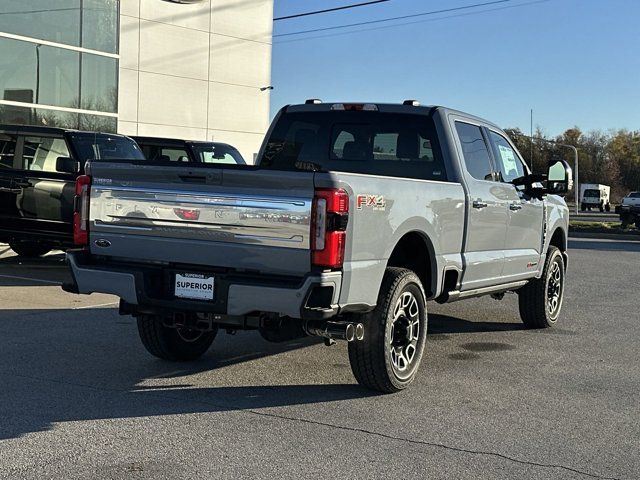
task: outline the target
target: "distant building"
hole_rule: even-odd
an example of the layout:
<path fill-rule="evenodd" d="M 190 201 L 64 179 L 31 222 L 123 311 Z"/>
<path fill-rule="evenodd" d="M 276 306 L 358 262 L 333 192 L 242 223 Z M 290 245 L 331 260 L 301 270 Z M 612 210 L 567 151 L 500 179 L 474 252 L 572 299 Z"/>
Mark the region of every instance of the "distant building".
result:
<path fill-rule="evenodd" d="M 247 159 L 252 159 L 268 126 L 270 90 L 260 88 L 270 85 L 273 0 L 1 0 L 0 5 L 0 123 L 34 124 L 117 132 L 126 134 L 223 141 L 237 146 Z"/>

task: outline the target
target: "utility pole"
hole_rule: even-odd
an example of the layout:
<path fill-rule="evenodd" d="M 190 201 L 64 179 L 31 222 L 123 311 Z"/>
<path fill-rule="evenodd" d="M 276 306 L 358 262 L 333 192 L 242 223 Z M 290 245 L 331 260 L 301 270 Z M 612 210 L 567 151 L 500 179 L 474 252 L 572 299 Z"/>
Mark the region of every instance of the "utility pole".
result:
<path fill-rule="evenodd" d="M 530 114 L 530 163 L 532 171 L 533 172 L 534 165 L 533 156 L 533 149 L 534 151 L 533 144 L 533 110 L 531 107 Z"/>

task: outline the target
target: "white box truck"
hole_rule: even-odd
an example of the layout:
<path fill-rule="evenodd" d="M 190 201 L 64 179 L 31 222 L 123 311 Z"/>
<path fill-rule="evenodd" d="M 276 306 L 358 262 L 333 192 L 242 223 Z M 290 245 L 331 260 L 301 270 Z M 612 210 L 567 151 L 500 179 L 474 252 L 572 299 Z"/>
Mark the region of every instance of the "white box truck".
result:
<path fill-rule="evenodd" d="M 606 210 L 608 213 L 611 209 L 610 200 L 610 186 L 599 184 L 580 184 L 580 206 L 582 211 L 589 210 L 592 208 L 597 208 L 602 212 Z"/>

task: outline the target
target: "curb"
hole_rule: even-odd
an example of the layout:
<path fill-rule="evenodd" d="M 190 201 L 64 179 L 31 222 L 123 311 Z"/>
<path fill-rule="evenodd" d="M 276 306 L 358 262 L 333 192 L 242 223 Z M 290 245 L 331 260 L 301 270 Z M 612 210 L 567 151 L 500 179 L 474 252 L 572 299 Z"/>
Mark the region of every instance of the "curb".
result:
<path fill-rule="evenodd" d="M 598 233 L 589 232 L 569 231 L 568 238 L 585 238 L 607 240 L 618 240 L 633 241 L 640 242 L 640 235 L 634 234 L 607 233 L 597 232 Z"/>

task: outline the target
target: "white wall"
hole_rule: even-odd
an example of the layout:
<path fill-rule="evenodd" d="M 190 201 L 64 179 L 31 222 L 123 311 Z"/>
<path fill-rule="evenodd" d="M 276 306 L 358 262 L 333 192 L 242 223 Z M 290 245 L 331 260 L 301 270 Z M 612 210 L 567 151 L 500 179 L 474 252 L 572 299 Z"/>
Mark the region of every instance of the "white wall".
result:
<path fill-rule="evenodd" d="M 260 87 L 271 85 L 271 47 L 273 0 L 207 0 L 193 4 L 181 4 L 158 0 L 121 0 L 119 115 L 119 132 L 124 134 L 172 137 L 200 140 L 222 141 L 235 145 L 250 163 L 257 151 L 268 126 L 270 91 L 261 92 Z"/>

